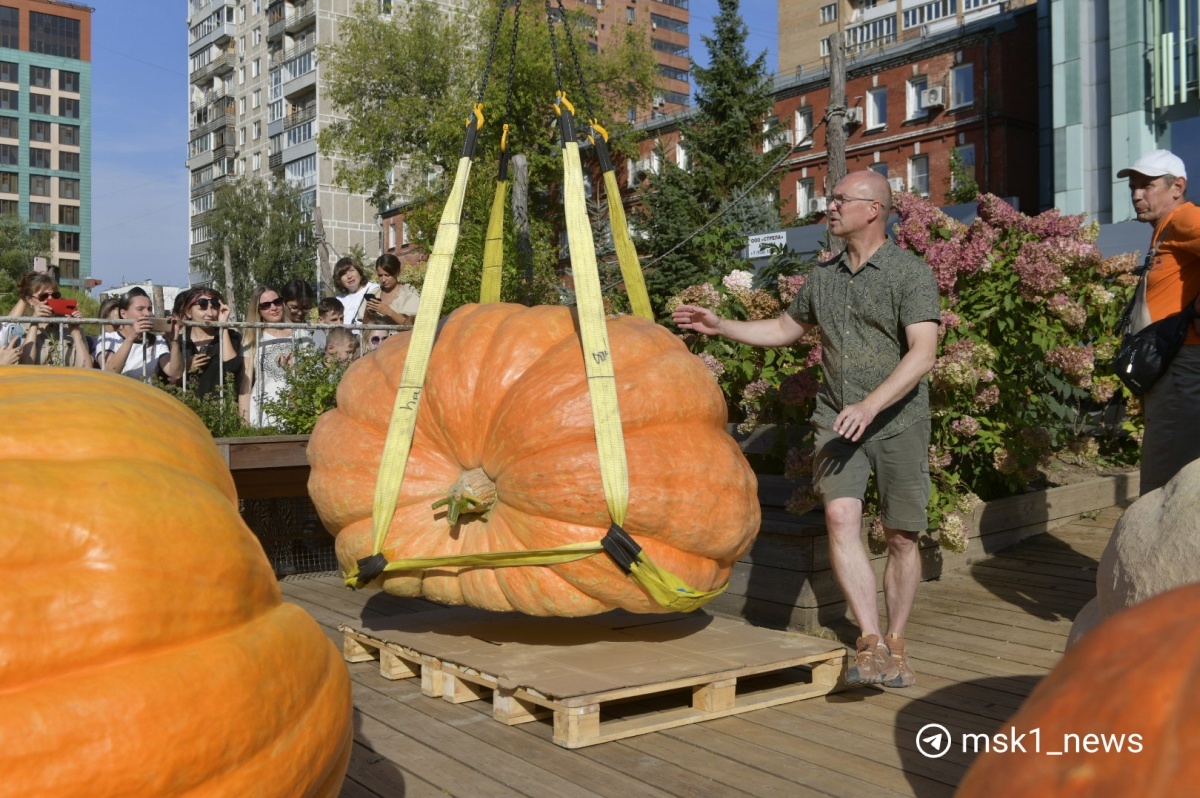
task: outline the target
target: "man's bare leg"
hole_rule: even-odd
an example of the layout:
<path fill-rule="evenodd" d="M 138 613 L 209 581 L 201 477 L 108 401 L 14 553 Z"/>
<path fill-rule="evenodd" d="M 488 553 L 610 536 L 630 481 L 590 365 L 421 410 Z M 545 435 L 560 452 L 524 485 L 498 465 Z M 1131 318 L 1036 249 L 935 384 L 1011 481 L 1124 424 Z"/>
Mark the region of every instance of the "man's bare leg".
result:
<path fill-rule="evenodd" d="M 921 577 L 922 569 L 917 533 L 883 527 L 888 553 L 888 558 L 884 576 L 885 601 L 887 609 L 889 635 L 902 638 L 906 624 L 910 616 Z"/>
<path fill-rule="evenodd" d="M 876 580 L 868 555 L 861 538 L 863 502 L 855 498 L 838 498 L 825 503 L 825 514 L 830 550 L 830 557 L 835 576 L 863 637 L 874 635 L 882 639 L 878 613 Z"/>

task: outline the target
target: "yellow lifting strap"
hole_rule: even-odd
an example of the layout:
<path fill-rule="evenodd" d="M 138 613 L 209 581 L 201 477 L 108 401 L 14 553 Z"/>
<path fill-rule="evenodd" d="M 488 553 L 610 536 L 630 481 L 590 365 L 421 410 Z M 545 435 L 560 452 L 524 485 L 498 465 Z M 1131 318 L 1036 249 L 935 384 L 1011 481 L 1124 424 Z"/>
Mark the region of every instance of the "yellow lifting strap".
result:
<path fill-rule="evenodd" d="M 507 144 L 509 126 L 506 122 L 503 126 L 501 142 L 501 160 L 490 214 L 483 255 L 480 300 L 481 304 L 499 302 L 501 295 L 505 204 L 507 191 L 507 170 L 509 155 Z"/>
<path fill-rule="evenodd" d="M 595 147 L 601 166 L 608 201 L 610 228 L 623 279 L 633 314 L 650 321 L 654 320 L 638 255 L 631 239 L 613 163 L 607 147 L 608 132 L 593 118 L 590 123 L 594 133 L 589 137 Z"/>
<path fill-rule="evenodd" d="M 464 197 L 470 172 L 475 133 L 468 121 L 468 142 L 439 225 L 424 284 L 424 297 L 410 338 L 409 349 L 393 409 L 378 475 L 373 508 L 373 555 L 358 560 L 357 567 L 345 576 L 346 587 L 362 587 L 385 572 L 416 570 L 439 567 L 500 567 L 564 564 L 605 552 L 663 608 L 684 612 L 698 608 L 724 590 L 696 591 L 670 572 L 655 565 L 637 543 L 621 528 L 628 505 L 628 476 L 612 360 L 609 349 L 594 248 L 584 200 L 581 164 L 569 112 L 562 124 L 564 132 L 564 190 L 568 236 L 579 304 L 579 317 L 604 490 L 613 524 L 603 540 L 521 552 L 492 552 L 387 560 L 382 549 L 401 489 L 414 435 L 419 405 L 450 270 L 458 240 Z M 482 121 L 482 114 L 475 108 L 476 120 Z"/>

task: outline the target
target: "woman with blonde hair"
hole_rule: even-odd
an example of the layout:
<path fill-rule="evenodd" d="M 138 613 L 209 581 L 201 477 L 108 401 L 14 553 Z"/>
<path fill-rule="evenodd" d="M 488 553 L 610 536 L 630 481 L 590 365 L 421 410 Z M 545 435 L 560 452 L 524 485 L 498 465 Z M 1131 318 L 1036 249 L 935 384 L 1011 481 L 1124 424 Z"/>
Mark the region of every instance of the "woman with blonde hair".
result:
<path fill-rule="evenodd" d="M 273 426 L 278 422 L 264 407 L 265 403 L 278 397 L 287 382 L 287 374 L 297 347 L 314 345 L 311 333 L 290 328 L 258 327 L 248 326 L 243 337 L 243 365 L 238 384 L 239 411 L 246 422 L 255 427 Z M 268 286 L 259 286 L 252 294 L 246 320 L 251 325 L 262 323 L 273 324 L 284 323 L 284 300 L 276 290 Z"/>

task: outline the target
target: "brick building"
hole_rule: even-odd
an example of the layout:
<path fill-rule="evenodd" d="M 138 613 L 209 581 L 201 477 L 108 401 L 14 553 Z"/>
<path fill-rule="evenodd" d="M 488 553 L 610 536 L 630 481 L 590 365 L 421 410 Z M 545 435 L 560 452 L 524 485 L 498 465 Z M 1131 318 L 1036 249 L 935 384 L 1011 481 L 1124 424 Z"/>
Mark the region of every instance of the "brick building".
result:
<path fill-rule="evenodd" d="M 889 178 L 894 190 L 914 191 L 941 203 L 950 187 L 950 154 L 955 147 L 982 191 L 1017 199 L 1024 210 L 1038 208 L 1038 93 L 1036 7 L 1029 6 L 920 40 L 905 42 L 858 57 L 848 64 L 847 101 L 851 121 L 847 128 L 847 170 L 874 169 Z M 824 117 L 830 89 L 827 69 L 777 77 L 773 115 L 763 123 L 776 132 L 770 148 L 790 147 L 812 133 L 811 143 L 802 143 L 781 162 L 780 203 L 784 216 L 804 217 L 823 210 L 823 197 L 829 192 Z M 624 183 L 632 192 L 640 173 L 658 170 L 654 149 L 660 142 L 668 156 L 678 163 L 681 156 L 678 127 L 682 113 L 642 124 L 648 136 L 641 146 L 641 160 L 627 165 Z"/>

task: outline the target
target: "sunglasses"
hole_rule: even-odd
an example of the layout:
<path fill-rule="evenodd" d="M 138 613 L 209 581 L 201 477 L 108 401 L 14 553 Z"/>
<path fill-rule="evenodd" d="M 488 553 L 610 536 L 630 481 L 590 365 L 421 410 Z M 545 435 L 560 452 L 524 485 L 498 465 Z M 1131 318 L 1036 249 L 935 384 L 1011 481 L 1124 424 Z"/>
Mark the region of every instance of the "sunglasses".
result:
<path fill-rule="evenodd" d="M 387 336 L 371 336 L 368 341 L 373 345 L 377 346 L 384 340 L 386 340 Z"/>
<path fill-rule="evenodd" d="M 49 298 L 57 299 L 61 299 L 61 294 L 57 291 L 52 292 L 45 292 L 40 294 L 35 297 L 40 302 L 46 302 Z"/>
<path fill-rule="evenodd" d="M 283 304 L 283 300 L 277 296 L 275 299 L 268 301 L 263 301 L 259 303 L 258 307 L 260 311 L 266 311 L 273 307 L 281 307 Z"/>
<path fill-rule="evenodd" d="M 219 299 L 200 298 L 194 303 L 202 310 L 207 310 L 211 307 L 219 310 L 221 304 Z M 260 306 L 261 309 L 265 309 Z"/>

